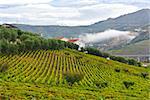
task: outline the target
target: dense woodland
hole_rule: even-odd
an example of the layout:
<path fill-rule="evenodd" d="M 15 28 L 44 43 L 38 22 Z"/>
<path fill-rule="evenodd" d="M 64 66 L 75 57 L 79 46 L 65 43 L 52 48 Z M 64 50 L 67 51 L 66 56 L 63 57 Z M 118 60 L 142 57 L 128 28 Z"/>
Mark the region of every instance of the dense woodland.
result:
<path fill-rule="evenodd" d="M 61 40 L 50 39 L 46 39 L 37 34 L 33 34 L 29 32 L 25 32 L 20 30 L 15 29 L 5 28 L 1 26 L 0 29 L 0 52 L 3 53 L 10 54 L 14 53 L 15 54 L 19 52 L 31 50 L 36 50 L 40 49 L 45 50 L 51 49 L 52 50 L 56 50 L 65 48 L 78 49 L 79 46 L 75 44 L 69 42 L 59 41 Z"/>

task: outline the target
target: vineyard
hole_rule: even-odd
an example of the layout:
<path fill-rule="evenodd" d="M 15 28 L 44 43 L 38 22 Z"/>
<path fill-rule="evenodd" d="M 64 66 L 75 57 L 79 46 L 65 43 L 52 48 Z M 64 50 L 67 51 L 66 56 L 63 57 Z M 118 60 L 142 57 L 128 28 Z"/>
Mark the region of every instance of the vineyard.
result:
<path fill-rule="evenodd" d="M 123 100 L 134 99 L 145 100 L 149 99 L 150 76 L 142 77 L 141 73 L 149 73 L 149 68 L 144 68 L 132 66 L 98 57 L 82 53 L 75 50 L 67 49 L 63 50 L 39 50 L 24 52 L 17 54 L 4 55 L 0 55 L 0 64 L 5 68 L 4 72 L 0 72 L 0 98 L 21 99 L 31 99 L 35 98 L 44 99 L 70 99 L 74 98 L 78 100 L 83 99 L 119 99 Z M 83 76 L 80 80 L 75 82 L 70 85 L 66 78 L 66 73 Z M 134 85 L 127 87 L 123 84 L 127 81 L 128 82 L 134 82 Z"/>

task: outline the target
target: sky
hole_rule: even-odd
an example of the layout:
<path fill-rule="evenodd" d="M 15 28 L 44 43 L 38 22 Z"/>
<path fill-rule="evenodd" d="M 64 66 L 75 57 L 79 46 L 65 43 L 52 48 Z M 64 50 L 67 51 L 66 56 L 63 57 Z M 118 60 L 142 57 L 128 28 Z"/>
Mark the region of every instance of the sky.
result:
<path fill-rule="evenodd" d="M 88 25 L 92 24 L 99 21 L 105 20 L 109 18 L 114 18 L 119 16 L 137 11 L 141 9 L 148 8 L 150 8 L 150 0 L 0 0 L 0 24 L 5 23 L 16 23 L 21 24 L 40 25 L 54 25 L 69 26 Z"/>

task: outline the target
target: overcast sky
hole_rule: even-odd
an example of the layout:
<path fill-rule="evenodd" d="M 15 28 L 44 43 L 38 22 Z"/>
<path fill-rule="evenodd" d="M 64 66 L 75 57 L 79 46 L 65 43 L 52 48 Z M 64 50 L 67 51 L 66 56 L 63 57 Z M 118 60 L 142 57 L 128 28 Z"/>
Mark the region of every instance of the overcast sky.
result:
<path fill-rule="evenodd" d="M 83 25 L 88 25 L 111 17 L 112 18 L 117 17 L 121 15 L 137 11 L 138 10 L 145 8 L 150 8 L 150 0 L 0 0 L 0 23 L 18 23 L 22 24 L 41 25 L 66 25 L 70 26 Z"/>

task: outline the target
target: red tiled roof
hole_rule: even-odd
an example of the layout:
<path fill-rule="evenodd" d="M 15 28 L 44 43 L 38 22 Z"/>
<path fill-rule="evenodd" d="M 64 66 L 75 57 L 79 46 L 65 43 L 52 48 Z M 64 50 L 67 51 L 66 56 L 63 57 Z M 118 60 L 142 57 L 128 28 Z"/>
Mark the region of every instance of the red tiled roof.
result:
<path fill-rule="evenodd" d="M 68 42 L 75 42 L 79 40 L 80 39 L 72 39 L 68 40 Z"/>

